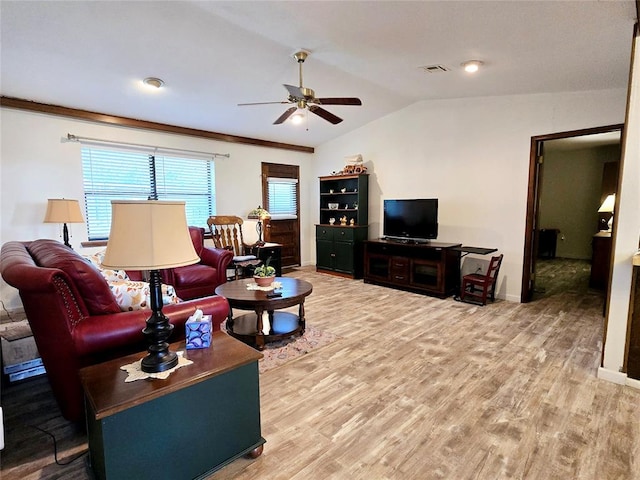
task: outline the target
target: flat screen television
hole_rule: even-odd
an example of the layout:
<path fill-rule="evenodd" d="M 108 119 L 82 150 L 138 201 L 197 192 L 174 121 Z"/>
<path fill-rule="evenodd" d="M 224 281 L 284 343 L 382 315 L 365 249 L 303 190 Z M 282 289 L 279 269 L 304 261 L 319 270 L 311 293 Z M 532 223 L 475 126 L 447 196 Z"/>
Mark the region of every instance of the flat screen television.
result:
<path fill-rule="evenodd" d="M 438 234 L 438 199 L 390 199 L 384 200 L 383 233 L 386 239 L 421 242 L 425 242 L 432 239 L 436 239 Z"/>

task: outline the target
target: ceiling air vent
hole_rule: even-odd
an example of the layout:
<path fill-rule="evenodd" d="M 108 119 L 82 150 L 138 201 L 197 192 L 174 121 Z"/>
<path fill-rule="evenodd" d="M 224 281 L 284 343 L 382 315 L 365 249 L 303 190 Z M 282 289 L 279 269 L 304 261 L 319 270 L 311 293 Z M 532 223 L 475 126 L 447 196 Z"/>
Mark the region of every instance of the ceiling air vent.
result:
<path fill-rule="evenodd" d="M 427 73 L 440 73 L 449 71 L 449 69 L 443 65 L 426 65 L 428 66 L 423 66 L 419 67 Z"/>

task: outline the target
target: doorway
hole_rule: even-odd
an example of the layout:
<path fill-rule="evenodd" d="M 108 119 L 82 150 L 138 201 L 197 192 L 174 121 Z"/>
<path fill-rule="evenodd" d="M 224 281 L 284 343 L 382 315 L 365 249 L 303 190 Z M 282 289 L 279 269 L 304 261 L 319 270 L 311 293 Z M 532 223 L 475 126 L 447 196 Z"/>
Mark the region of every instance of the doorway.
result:
<path fill-rule="evenodd" d="M 300 209 L 299 166 L 295 165 L 278 164 L 262 162 L 262 190 L 263 204 L 272 216 L 265 223 L 264 241 L 282 244 L 281 255 L 281 264 L 284 270 L 290 267 L 299 266 L 301 262 L 300 245 Z"/>
<path fill-rule="evenodd" d="M 605 192 L 617 189 L 622 124 L 603 127 L 532 137 L 530 163 L 521 301 L 526 302 L 565 290 L 594 288 L 592 272 L 593 249 L 598 232 L 607 228 L 603 213 L 598 213 L 599 207 L 606 196 Z M 594 286 L 606 292 L 608 277 L 608 270 L 603 285 Z M 611 175 L 612 170 L 604 164 L 615 164 L 615 175 Z M 609 255 L 604 254 L 606 267 L 609 263 Z"/>

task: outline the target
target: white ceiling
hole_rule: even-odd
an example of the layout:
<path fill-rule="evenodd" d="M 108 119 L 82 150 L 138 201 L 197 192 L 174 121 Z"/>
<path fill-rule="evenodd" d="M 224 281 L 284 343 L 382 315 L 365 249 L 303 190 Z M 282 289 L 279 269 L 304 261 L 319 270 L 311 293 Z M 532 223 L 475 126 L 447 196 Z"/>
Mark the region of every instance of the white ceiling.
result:
<path fill-rule="evenodd" d="M 5 96 L 169 124 L 298 145 L 315 146 L 420 100 L 550 92 L 626 88 L 635 11 L 634 0 L 600 1 L 276 1 L 199 2 L 195 1 L 0 1 L 1 51 L 0 93 Z M 282 83 L 298 85 L 298 67 L 291 55 L 301 47 L 312 52 L 304 65 L 304 85 L 315 90 L 317 97 L 360 97 L 364 106 L 331 106 L 324 107 L 345 120 L 334 126 L 311 113 L 303 126 L 271 124 L 289 105 L 236 106 L 243 102 L 284 101 L 288 97 Z M 151 75 L 165 80 L 165 88 L 151 94 L 140 87 L 140 80 Z M 484 68 L 474 76 L 462 72 L 461 63 L 472 58 L 484 61 Z M 442 64 L 450 71 L 427 74 L 420 66 Z"/>

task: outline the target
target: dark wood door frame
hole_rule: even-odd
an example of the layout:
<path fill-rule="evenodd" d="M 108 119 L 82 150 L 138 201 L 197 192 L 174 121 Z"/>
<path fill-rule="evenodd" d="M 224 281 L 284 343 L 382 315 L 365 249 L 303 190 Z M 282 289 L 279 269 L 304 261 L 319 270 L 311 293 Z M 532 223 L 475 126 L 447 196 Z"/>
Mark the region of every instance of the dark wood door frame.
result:
<path fill-rule="evenodd" d="M 521 295 L 521 302 L 526 303 L 532 299 L 535 274 L 535 243 L 536 237 L 535 233 L 538 221 L 538 208 L 540 193 L 540 171 L 538 157 L 542 153 L 544 141 L 618 131 L 622 134 L 623 124 L 616 124 L 607 126 L 535 136 L 531 138 L 529 173 L 526 218 Z"/>
<path fill-rule="evenodd" d="M 265 222 L 265 228 L 264 237 L 265 241 L 278 243 L 282 245 L 281 258 L 281 266 L 286 267 L 297 266 L 301 265 L 300 218 L 300 195 L 299 172 L 300 168 L 298 165 L 278 164 L 266 162 L 262 162 L 261 166 L 262 178 L 262 204 L 268 210 L 272 210 L 268 204 L 268 177 L 290 178 L 299 181 L 296 185 L 296 219 L 271 219 Z"/>

